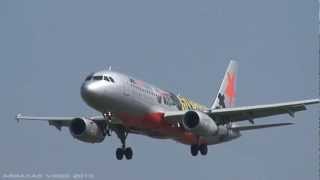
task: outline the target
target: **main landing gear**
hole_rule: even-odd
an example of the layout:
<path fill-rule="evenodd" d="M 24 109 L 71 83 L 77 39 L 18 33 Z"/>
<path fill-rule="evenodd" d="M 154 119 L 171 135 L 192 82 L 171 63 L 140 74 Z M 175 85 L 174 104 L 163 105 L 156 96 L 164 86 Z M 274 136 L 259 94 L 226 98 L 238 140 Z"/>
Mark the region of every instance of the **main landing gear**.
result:
<path fill-rule="evenodd" d="M 117 148 L 116 151 L 116 157 L 118 160 L 122 160 L 124 155 L 127 160 L 128 160 L 132 159 L 133 155 L 133 151 L 132 151 L 131 147 L 126 147 L 126 139 L 128 135 L 128 133 L 124 127 L 120 126 L 116 128 L 115 127 L 115 131 L 119 139 L 121 140 L 122 146 L 121 148 Z"/>
<path fill-rule="evenodd" d="M 201 155 L 207 155 L 208 149 L 206 144 L 202 144 L 198 145 L 199 144 L 193 144 L 190 149 L 192 156 L 197 156 L 199 151 L 200 151 Z"/>
<path fill-rule="evenodd" d="M 199 151 L 200 151 L 201 155 L 205 155 L 203 156 L 207 155 L 208 150 L 207 145 L 208 144 L 200 144 L 200 137 L 197 137 L 197 144 L 192 144 L 190 147 L 190 151 L 192 156 L 197 156 Z"/>
<path fill-rule="evenodd" d="M 112 125 L 112 129 L 117 135 L 120 140 L 121 140 L 122 146 L 121 148 L 117 148 L 116 151 L 116 157 L 118 160 L 122 160 L 125 155 L 125 158 L 129 160 L 132 159 L 133 155 L 133 151 L 132 151 L 131 147 L 126 147 L 126 141 L 128 134 L 128 132 L 126 128 L 120 125 Z M 103 129 L 103 134 L 106 135 L 111 136 L 111 129 L 110 127 L 112 115 L 111 112 L 107 112 L 109 113 L 103 113 L 103 118 L 104 116 L 105 121 Z"/>

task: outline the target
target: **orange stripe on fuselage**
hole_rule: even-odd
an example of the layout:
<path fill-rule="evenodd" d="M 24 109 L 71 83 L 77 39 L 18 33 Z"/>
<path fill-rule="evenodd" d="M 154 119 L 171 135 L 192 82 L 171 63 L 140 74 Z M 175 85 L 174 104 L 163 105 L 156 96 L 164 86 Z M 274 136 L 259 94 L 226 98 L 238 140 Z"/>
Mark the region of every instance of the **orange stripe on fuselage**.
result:
<path fill-rule="evenodd" d="M 129 114 L 125 113 L 120 113 L 116 115 L 121 119 L 121 120 L 124 126 L 130 129 L 131 128 L 139 129 L 140 130 L 147 134 L 149 133 L 147 132 L 156 132 L 160 134 L 164 137 L 168 137 L 184 144 L 196 144 L 197 142 L 197 136 L 190 132 L 188 132 L 183 129 L 176 126 L 174 126 L 170 124 L 164 120 L 164 113 L 158 112 L 154 113 L 152 113 L 142 116 L 130 116 Z M 208 143 L 202 140 L 201 141 L 200 143 Z"/>

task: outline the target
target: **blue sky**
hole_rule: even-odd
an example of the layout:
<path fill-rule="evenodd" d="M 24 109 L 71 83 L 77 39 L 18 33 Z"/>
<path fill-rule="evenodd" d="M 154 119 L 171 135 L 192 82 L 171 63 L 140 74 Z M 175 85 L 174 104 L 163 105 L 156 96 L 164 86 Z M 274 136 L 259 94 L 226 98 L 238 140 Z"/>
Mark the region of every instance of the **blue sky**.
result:
<path fill-rule="evenodd" d="M 86 144 L 74 140 L 67 129 L 60 132 L 44 123 L 38 122 L 24 122 L 17 124 L 13 117 L 18 113 L 34 115 L 73 116 L 96 115 L 95 111 L 86 106 L 80 97 L 80 86 L 84 79 L 90 72 L 105 69 L 110 65 L 116 70 L 150 82 L 160 87 L 189 97 L 207 105 L 217 92 L 226 67 L 231 58 L 239 61 L 237 105 L 253 105 L 318 97 L 318 48 L 317 31 L 318 9 L 316 1 L 283 0 L 203 1 L 176 0 L 152 1 L 141 0 L 133 1 L 85 1 L 81 0 L 57 1 L 10 1 L 2 0 L 0 4 L 0 64 L 2 87 L 0 95 L 2 123 L 0 127 L 1 136 L 0 173 L 83 173 L 93 173 L 96 179 L 108 178 L 113 179 L 232 179 L 289 179 L 294 180 L 318 178 L 318 106 L 310 107 L 308 111 L 296 114 L 296 118 L 292 119 L 287 115 L 258 119 L 258 123 L 277 122 L 296 122 L 295 126 L 247 132 L 239 139 L 228 143 L 210 147 L 208 156 L 193 158 L 189 153 L 189 147 L 169 140 L 157 140 L 135 135 L 129 135 L 128 143 L 134 150 L 134 159 L 130 161 L 116 161 L 114 153 L 120 143 L 116 136 L 107 139 L 101 144 Z"/>

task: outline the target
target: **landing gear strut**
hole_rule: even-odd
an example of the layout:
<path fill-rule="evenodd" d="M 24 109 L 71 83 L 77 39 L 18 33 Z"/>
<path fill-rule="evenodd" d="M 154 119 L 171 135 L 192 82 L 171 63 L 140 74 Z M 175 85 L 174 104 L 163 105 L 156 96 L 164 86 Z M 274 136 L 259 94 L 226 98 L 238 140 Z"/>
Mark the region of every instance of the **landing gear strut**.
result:
<path fill-rule="evenodd" d="M 128 135 L 128 133 L 124 127 L 120 126 L 116 128 L 115 127 L 115 132 L 120 140 L 121 140 L 122 146 L 121 148 L 117 148 L 116 151 L 116 157 L 118 160 L 122 160 L 123 158 L 124 155 L 125 157 L 125 158 L 129 160 L 132 159 L 133 155 L 133 151 L 132 151 L 131 147 L 126 147 L 126 139 Z"/>
<path fill-rule="evenodd" d="M 106 122 L 104 123 L 103 134 L 106 135 L 111 136 L 110 129 L 110 125 L 112 116 L 111 112 L 107 112 L 109 113 L 103 113 L 103 116 Z"/>

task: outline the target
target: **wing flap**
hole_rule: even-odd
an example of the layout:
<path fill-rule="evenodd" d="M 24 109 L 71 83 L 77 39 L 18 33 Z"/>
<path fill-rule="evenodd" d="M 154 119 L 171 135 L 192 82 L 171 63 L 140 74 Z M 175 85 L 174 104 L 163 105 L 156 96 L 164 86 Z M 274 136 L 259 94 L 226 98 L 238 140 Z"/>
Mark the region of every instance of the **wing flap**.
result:
<path fill-rule="evenodd" d="M 234 127 L 231 129 L 238 131 L 242 131 L 253 130 L 267 128 L 276 127 L 285 126 L 292 125 L 295 123 L 278 123 L 274 124 L 268 124 L 258 125 L 242 126 Z"/>

